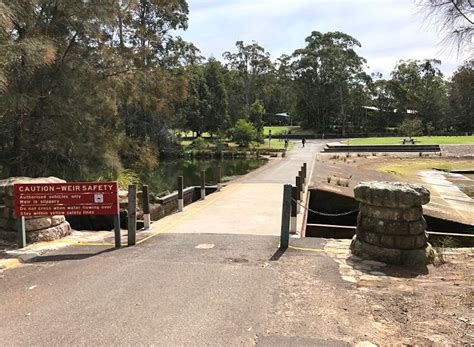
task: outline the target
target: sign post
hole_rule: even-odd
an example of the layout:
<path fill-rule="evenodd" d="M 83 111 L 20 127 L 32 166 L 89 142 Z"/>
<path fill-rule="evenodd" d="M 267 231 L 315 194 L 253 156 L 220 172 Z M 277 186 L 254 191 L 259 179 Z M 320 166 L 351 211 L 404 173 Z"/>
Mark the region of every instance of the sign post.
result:
<path fill-rule="evenodd" d="M 18 241 L 18 245 L 22 248 L 26 245 L 25 228 L 25 217 L 41 217 L 59 215 L 90 216 L 93 215 L 114 215 L 115 243 L 116 247 L 120 245 L 120 234 L 118 188 L 117 182 L 69 182 L 67 183 L 22 183 L 14 184 L 15 206 L 15 215 L 17 219 Z"/>

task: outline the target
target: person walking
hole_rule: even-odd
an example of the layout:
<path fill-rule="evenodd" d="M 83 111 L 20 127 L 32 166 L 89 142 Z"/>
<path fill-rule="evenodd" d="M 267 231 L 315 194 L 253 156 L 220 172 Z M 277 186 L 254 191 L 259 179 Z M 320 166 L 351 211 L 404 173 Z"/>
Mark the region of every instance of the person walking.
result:
<path fill-rule="evenodd" d="M 306 141 L 305 137 L 304 136 L 302 139 L 302 146 L 304 149 Z"/>

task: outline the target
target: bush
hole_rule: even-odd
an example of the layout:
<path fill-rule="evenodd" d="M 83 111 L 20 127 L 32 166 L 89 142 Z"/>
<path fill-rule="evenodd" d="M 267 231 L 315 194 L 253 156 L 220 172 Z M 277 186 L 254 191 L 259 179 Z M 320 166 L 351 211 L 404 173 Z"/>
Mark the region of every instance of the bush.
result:
<path fill-rule="evenodd" d="M 256 128 L 249 122 L 244 119 L 239 119 L 231 130 L 233 139 L 236 142 L 241 146 L 246 147 L 256 138 L 257 134 Z"/>
<path fill-rule="evenodd" d="M 190 147 L 194 149 L 199 150 L 207 149 L 208 147 L 208 143 L 201 137 L 199 137 L 195 139 L 190 146 Z"/>

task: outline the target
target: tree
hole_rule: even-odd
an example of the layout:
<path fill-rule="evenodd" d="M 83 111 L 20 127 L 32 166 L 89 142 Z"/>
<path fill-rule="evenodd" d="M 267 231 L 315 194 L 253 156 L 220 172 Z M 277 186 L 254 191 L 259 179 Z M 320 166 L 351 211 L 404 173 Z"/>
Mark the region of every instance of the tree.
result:
<path fill-rule="evenodd" d="M 237 53 L 226 52 L 222 55 L 228 62 L 229 67 L 237 71 L 239 76 L 242 80 L 244 94 L 245 108 L 249 108 L 252 103 L 258 98 L 258 91 L 261 81 L 261 77 L 273 69 L 273 65 L 270 59 L 270 54 L 261 46 L 254 42 L 246 46 L 243 41 L 236 41 Z"/>
<path fill-rule="evenodd" d="M 465 132 L 474 132 L 474 60 L 471 60 L 460 66 L 453 76 L 450 84 L 449 101 L 452 124 L 457 130 Z"/>
<path fill-rule="evenodd" d="M 253 103 L 248 111 L 248 118 L 255 128 L 256 130 L 256 137 L 259 141 L 263 140 L 263 131 L 264 125 L 263 120 L 263 116 L 265 113 L 265 109 L 263 105 L 260 100 L 257 99 L 254 103 Z"/>
<path fill-rule="evenodd" d="M 294 62 L 293 67 L 297 97 L 296 109 L 304 125 L 322 131 L 333 129 L 337 126 L 345 133 L 348 118 L 347 111 L 349 106 L 350 89 L 356 85 L 364 82 L 367 78 L 363 71 L 365 60 L 355 52 L 355 48 L 362 46 L 356 39 L 342 32 L 329 32 L 324 34 L 314 31 L 306 40 L 306 47 L 296 50 L 293 54 Z"/>
<path fill-rule="evenodd" d="M 400 61 L 397 65 L 392 73 L 392 78 L 390 84 L 395 100 L 395 107 L 400 116 L 406 115 L 410 112 L 418 114 L 425 124 L 431 123 L 437 129 L 441 129 L 447 126 L 446 110 L 447 102 L 447 85 L 439 68 L 440 60 L 416 60 Z"/>
<path fill-rule="evenodd" d="M 425 11 L 428 19 L 435 18 L 440 27 L 446 34 L 445 39 L 445 43 L 450 44 L 454 44 L 457 48 L 458 53 L 465 49 L 466 49 L 466 53 L 472 55 L 472 43 L 474 32 L 474 6 L 471 0 L 421 0 L 420 4 Z"/>
<path fill-rule="evenodd" d="M 421 136 L 423 133 L 423 125 L 421 119 L 417 118 L 406 118 L 402 123 L 399 128 L 400 133 L 404 135 L 404 136 L 408 136 L 410 139 L 414 136 Z"/>
<path fill-rule="evenodd" d="M 244 119 L 239 119 L 231 130 L 233 139 L 242 147 L 247 147 L 251 141 L 256 140 L 257 132 L 254 126 L 249 122 Z"/>
<path fill-rule="evenodd" d="M 190 80 L 189 81 L 189 92 L 181 111 L 183 112 L 186 126 L 185 128 L 194 131 L 199 138 L 206 129 L 206 119 L 211 109 L 210 100 L 210 94 L 202 66 L 200 65 L 194 65 L 189 67 L 188 71 Z"/>
<path fill-rule="evenodd" d="M 205 76 L 207 85 L 209 92 L 209 111 L 206 117 L 206 130 L 210 132 L 211 134 L 220 131 L 226 131 L 229 125 L 228 106 L 228 99 L 226 87 L 222 71 L 223 68 L 219 62 L 212 57 L 205 66 Z"/>

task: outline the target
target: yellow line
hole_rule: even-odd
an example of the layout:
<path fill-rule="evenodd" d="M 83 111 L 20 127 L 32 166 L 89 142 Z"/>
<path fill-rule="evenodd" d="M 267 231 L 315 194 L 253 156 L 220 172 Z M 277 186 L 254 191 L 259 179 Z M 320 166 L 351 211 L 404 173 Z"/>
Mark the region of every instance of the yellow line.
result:
<path fill-rule="evenodd" d="M 290 249 L 298 250 L 302 251 L 306 251 L 320 253 L 325 253 L 325 250 L 323 249 L 319 249 L 305 248 L 301 247 L 289 246 Z"/>
<path fill-rule="evenodd" d="M 14 266 L 22 264 L 23 262 L 21 259 L 17 258 L 10 258 L 12 259 L 7 259 L 0 261 L 0 264 L 2 264 L 4 269 Z"/>

